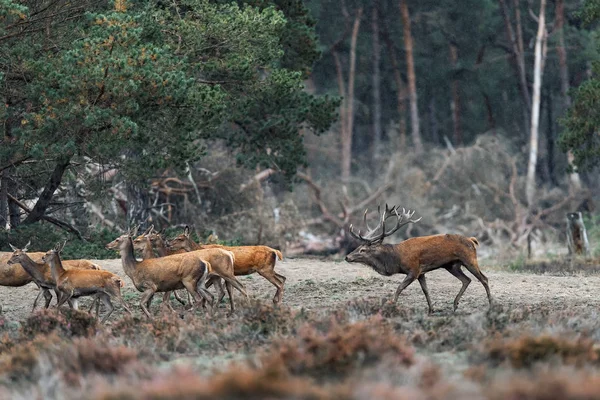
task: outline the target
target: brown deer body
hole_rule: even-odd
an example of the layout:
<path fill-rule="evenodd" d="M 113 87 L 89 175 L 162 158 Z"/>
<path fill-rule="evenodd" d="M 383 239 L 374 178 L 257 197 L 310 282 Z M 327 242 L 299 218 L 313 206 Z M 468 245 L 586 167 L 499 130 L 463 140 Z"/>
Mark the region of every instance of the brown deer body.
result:
<path fill-rule="evenodd" d="M 33 280 L 29 274 L 23 269 L 21 265 L 17 263 L 9 265 L 7 262 L 12 257 L 13 253 L 9 252 L 0 252 L 0 286 L 20 287 L 32 282 Z M 65 260 L 65 265 L 70 268 L 91 269 L 102 269 L 97 265 L 88 260 Z M 41 259 L 45 253 L 37 252 L 31 252 L 27 254 L 32 260 L 38 263 L 41 262 Z"/>
<path fill-rule="evenodd" d="M 115 297 L 119 300 L 126 311 L 131 314 L 131 312 L 121 296 L 120 288 L 124 286 L 124 281 L 118 276 L 108 271 L 96 270 L 66 270 L 62 264 L 59 253 L 62 249 L 58 247 L 47 252 L 41 260 L 50 265 L 52 276 L 61 295 L 57 307 L 59 307 L 67 301 L 73 298 L 96 295 L 104 303 L 108 310 L 101 322 L 104 323 L 112 313 L 114 309 L 111 302 L 111 297 Z"/>
<path fill-rule="evenodd" d="M 153 249 L 152 243 L 147 235 L 152 231 L 153 225 L 148 231 L 134 239 L 133 242 L 134 250 L 141 252 L 143 260 L 156 258 Z M 185 306 L 186 304 L 184 300 L 180 296 L 177 291 L 172 291 L 174 292 L 165 292 L 163 296 L 163 304 L 172 312 L 176 312 L 173 308 L 170 303 L 170 297 L 171 293 L 173 293 L 176 300 L 181 304 Z M 192 301 L 188 292 L 188 300 L 191 306 Z M 159 257 L 164 257 L 161 255 L 159 250 Z"/>
<path fill-rule="evenodd" d="M 404 212 L 400 216 L 395 206 L 390 209 L 386 206 L 386 210 L 381 218 L 379 225 L 363 236 L 354 232 L 351 224 L 349 233 L 363 243 L 346 257 L 346 261 L 362 263 L 369 266 L 382 275 L 405 274 L 406 276 L 396 291 L 394 298 L 395 303 L 401 292 L 417 279 L 427 300 L 430 314 L 434 311 L 429 295 L 425 277 L 426 273 L 439 268 L 444 268 L 462 282 L 462 286 L 454 301 L 454 311 L 458 306 L 458 302 L 472 280 L 461 271 L 462 265 L 481 282 L 484 287 L 491 307 L 492 301 L 487 279 L 479 268 L 477 259 L 476 248 L 479 244 L 476 238 L 470 238 L 456 234 L 444 234 L 412 238 L 397 244 L 383 244 L 383 239 L 392 234 L 405 224 L 420 221 L 410 219 L 415 212 Z M 391 231 L 385 232 L 385 220 L 394 215 L 397 217 L 397 224 Z"/>
<path fill-rule="evenodd" d="M 212 267 L 212 276 L 207 280 L 206 287 L 208 288 L 214 283 L 217 288 L 218 294 L 217 305 L 221 302 L 225 294 L 221 280 L 225 280 L 225 286 L 230 302 L 230 313 L 235 312 L 235 305 L 233 297 L 232 288 L 234 287 L 247 298 L 248 296 L 243 286 L 235 276 L 234 266 L 235 262 L 234 253 L 226 249 L 218 247 L 211 247 L 191 252 L 209 261 Z M 186 249 L 168 250 L 160 234 L 149 232 L 146 236 L 156 247 L 160 255 L 164 254 L 179 255 L 190 254 Z M 228 253 L 227 257 L 223 256 Z"/>
<path fill-rule="evenodd" d="M 207 299 L 212 303 L 212 295 L 204 289 L 205 282 L 212 268 L 210 263 L 195 255 L 177 255 L 145 260 L 138 262 L 135 258 L 132 238 L 130 233 L 124 234 L 105 246 L 108 249 L 120 251 L 124 271 L 131 279 L 137 290 L 143 293 L 140 302 L 140 306 L 147 317 L 152 318 L 148 309 L 156 292 L 168 292 L 185 288 L 194 298 L 197 302 L 191 307 L 194 312 L 197 304 L 201 303 L 201 296 Z"/>
<path fill-rule="evenodd" d="M 19 283 L 28 283 L 32 281 L 37 285 L 40 290 L 33 303 L 32 312 L 36 308 L 40 296 L 44 296 L 45 302 L 44 308 L 48 308 L 52 299 L 51 290 L 55 292 L 58 303 L 59 297 L 59 293 L 54 280 L 51 275 L 50 266 L 40 261 L 45 253 L 26 253 L 29 243 L 21 250 L 10 245 L 14 253 L 7 253 L 11 256 L 7 260 L 4 254 L 0 256 L 0 263 L 3 264 L 0 270 L 3 277 L 0 284 L 7 286 L 24 286 Z M 87 260 L 69 260 L 64 262 L 65 268 L 69 270 L 74 269 L 100 269 L 97 265 Z M 73 309 L 78 309 L 78 304 L 76 298 L 68 302 Z M 28 275 L 29 279 L 25 279 L 22 275 L 22 270 Z M 11 281 L 13 285 L 4 285 Z"/>
<path fill-rule="evenodd" d="M 234 274 L 239 276 L 244 275 L 248 275 L 256 272 L 273 284 L 277 289 L 276 293 L 273 299 L 274 304 L 280 302 L 282 299 L 286 277 L 274 271 L 277 258 L 283 259 L 282 253 L 278 250 L 265 246 L 226 246 L 213 244 L 209 245 L 200 245 L 194 242 L 190 236 L 190 230 L 187 226 L 182 234 L 169 241 L 168 245 L 173 250 L 184 249 L 187 251 L 218 248 L 230 251 L 234 254 Z M 209 281 L 206 286 L 208 287 L 213 283 Z"/>

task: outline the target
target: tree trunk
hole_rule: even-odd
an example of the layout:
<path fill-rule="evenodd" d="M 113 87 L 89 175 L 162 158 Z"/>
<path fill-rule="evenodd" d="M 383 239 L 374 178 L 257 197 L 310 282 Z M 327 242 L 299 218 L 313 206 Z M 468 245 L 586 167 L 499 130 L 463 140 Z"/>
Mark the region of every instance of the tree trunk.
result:
<path fill-rule="evenodd" d="M 396 86 L 397 105 L 399 116 L 399 129 L 400 141 L 399 145 L 401 149 L 405 149 L 406 145 L 406 87 L 402 79 L 395 47 L 390 37 L 385 20 L 385 18 L 382 18 L 382 23 L 383 35 L 389 54 L 390 61 L 392 66 L 393 75 Z"/>
<path fill-rule="evenodd" d="M 381 47 L 379 37 L 380 33 L 379 24 L 379 18 L 378 14 L 379 10 L 379 2 L 375 0 L 372 12 L 372 19 L 371 23 L 372 33 L 373 63 L 372 83 L 373 87 L 372 95 L 373 95 L 373 128 L 372 160 L 376 161 L 381 158 L 381 145 L 382 135 L 381 118 L 382 114 L 381 93 L 380 87 L 381 83 Z"/>
<path fill-rule="evenodd" d="M 452 98 L 451 103 L 453 126 L 454 144 L 459 146 L 463 144 L 463 141 L 461 125 L 461 109 L 459 87 L 459 81 L 454 76 L 451 83 Z M 458 47 L 452 43 L 450 45 L 450 59 L 452 67 L 456 70 L 458 62 Z"/>
<path fill-rule="evenodd" d="M 27 224 L 35 223 L 41 219 L 49 205 L 56 190 L 59 186 L 62 180 L 63 175 L 70 163 L 70 159 L 66 159 L 58 161 L 52 174 L 43 191 L 31 212 L 22 223 Z"/>
<path fill-rule="evenodd" d="M 529 207 L 534 206 L 535 194 L 535 175 L 538 156 L 539 134 L 539 122 L 542 78 L 545 58 L 546 42 L 545 14 L 546 0 L 540 0 L 540 11 L 538 19 L 538 29 L 536 37 L 534 71 L 533 96 L 532 103 L 530 141 L 529 156 L 526 185 L 526 196 Z"/>
<path fill-rule="evenodd" d="M 8 191 L 8 170 L 4 170 L 0 172 L 0 229 L 6 229 L 8 225 L 8 195 L 7 197 Z"/>
<path fill-rule="evenodd" d="M 518 10 L 518 1 L 515 1 L 516 6 L 516 14 L 519 18 L 517 27 L 518 35 L 516 35 L 511 22 L 509 10 L 505 0 L 499 0 L 505 25 L 506 32 L 511 45 L 512 51 L 516 64 L 519 87 L 525 107 L 528 113 L 530 112 L 532 105 L 527 82 L 524 56 L 524 52 L 521 50 L 522 46 L 522 32 L 520 20 L 520 13 Z"/>
<path fill-rule="evenodd" d="M 487 113 L 488 126 L 494 136 L 496 135 L 496 123 L 491 102 L 491 100 L 488 95 L 484 92 L 482 92 L 482 93 L 486 107 Z"/>
<path fill-rule="evenodd" d="M 436 114 L 436 110 L 435 97 L 431 95 L 429 103 L 429 117 L 430 121 L 431 141 L 437 144 L 441 144 L 442 142 L 440 138 L 437 119 Z"/>
<path fill-rule="evenodd" d="M 407 3 L 408 0 L 400 0 L 400 6 L 403 28 L 404 43 L 406 55 L 407 71 L 409 94 L 411 117 L 412 139 L 416 154 L 421 154 L 423 151 L 423 146 L 420 133 L 418 107 L 418 102 L 415 71 L 413 49 L 413 40 L 411 32 L 411 27 L 410 16 Z"/>
<path fill-rule="evenodd" d="M 346 112 L 347 108 L 346 105 L 347 101 L 345 81 L 342 64 L 339 55 L 335 49 L 331 51 L 334 59 L 334 63 L 336 68 L 336 78 L 338 86 L 338 90 L 341 98 L 342 98 L 339 111 L 340 129 L 341 159 L 340 171 L 343 171 L 344 167 L 344 145 L 347 135 L 347 123 Z"/>
<path fill-rule="evenodd" d="M 547 163 L 548 173 L 549 179 L 552 185 L 558 186 L 558 183 L 556 179 L 555 168 L 554 150 L 555 138 L 554 126 L 553 105 L 553 101 L 552 92 L 548 90 L 545 96 L 546 102 L 545 100 L 547 111 L 547 122 L 548 124 L 546 137 L 547 151 Z"/>
<path fill-rule="evenodd" d="M 581 212 L 567 213 L 567 238 L 568 252 L 571 257 L 575 255 L 584 255 L 588 258 L 590 254 L 589 243 L 585 226 L 583 220 Z"/>
<path fill-rule="evenodd" d="M 357 12 L 352 29 L 350 53 L 350 61 L 348 81 L 348 88 L 345 117 L 346 117 L 346 130 L 343 134 L 342 141 L 342 166 L 341 170 L 342 180 L 348 180 L 350 176 L 352 153 L 352 138 L 354 119 L 354 93 L 356 69 L 356 51 L 357 41 L 360 25 L 363 10 L 360 8 Z"/>
<path fill-rule="evenodd" d="M 567 53 L 564 34 L 564 0 L 557 0 L 555 7 L 555 27 L 558 37 L 558 43 L 556 48 L 559 62 L 559 73 L 561 81 L 561 94 L 563 98 L 563 112 L 571 106 L 571 99 L 568 93 L 570 86 L 567 59 Z M 569 175 L 570 184 L 572 191 L 577 191 L 581 190 L 581 181 L 578 173 L 573 173 Z M 567 154 L 569 165 L 574 161 L 574 155 L 570 149 Z"/>
<path fill-rule="evenodd" d="M 18 205 L 13 201 L 9 197 L 8 204 L 9 218 L 10 228 L 13 229 L 17 228 L 20 224 L 20 213 Z M 11 168 L 8 173 L 9 179 L 7 179 L 7 195 L 13 195 L 13 196 L 17 194 L 17 185 L 14 179 L 11 178 L 12 173 L 11 172 L 15 170 Z"/>

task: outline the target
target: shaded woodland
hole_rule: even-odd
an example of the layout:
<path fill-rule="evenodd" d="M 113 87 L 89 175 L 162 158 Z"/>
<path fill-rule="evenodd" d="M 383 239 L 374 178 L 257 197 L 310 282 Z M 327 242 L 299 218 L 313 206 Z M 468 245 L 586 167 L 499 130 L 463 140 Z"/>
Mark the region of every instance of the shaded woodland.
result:
<path fill-rule="evenodd" d="M 360 222 L 364 210 L 386 202 L 417 210 L 423 221 L 398 235 L 410 236 L 452 231 L 479 237 L 488 248 L 542 251 L 545 243 L 564 242 L 565 214 L 581 210 L 588 222 L 597 220 L 594 199 L 599 189 L 596 166 L 598 158 L 595 70 L 599 56 L 596 20 L 600 14 L 594 1 L 537 0 L 433 1 L 225 1 L 221 0 L 68 2 L 59 0 L 6 1 L 0 2 L 0 62 L 3 134 L 0 156 L 0 223 L 5 230 L 0 240 L 1 248 L 37 233 L 38 237 L 65 238 L 84 244 L 114 236 L 134 224 L 154 224 L 159 228 L 176 228 L 191 224 L 202 240 L 210 234 L 228 242 L 275 245 L 291 253 L 345 253 L 355 245 L 347 234 L 348 224 Z"/>

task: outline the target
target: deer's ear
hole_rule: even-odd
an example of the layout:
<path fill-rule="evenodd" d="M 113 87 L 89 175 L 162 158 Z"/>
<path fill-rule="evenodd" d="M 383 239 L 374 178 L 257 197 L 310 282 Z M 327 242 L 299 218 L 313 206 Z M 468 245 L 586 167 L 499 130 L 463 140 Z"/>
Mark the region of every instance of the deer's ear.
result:
<path fill-rule="evenodd" d="M 22 250 L 24 252 L 26 252 L 27 251 L 29 246 L 31 243 L 31 241 L 28 241 L 28 242 Z"/>
<path fill-rule="evenodd" d="M 187 224 L 184 229 L 184 235 L 189 237 L 190 233 L 190 228 Z"/>
<path fill-rule="evenodd" d="M 13 251 L 17 251 L 18 249 L 16 247 L 9 243 L 9 245 Z"/>

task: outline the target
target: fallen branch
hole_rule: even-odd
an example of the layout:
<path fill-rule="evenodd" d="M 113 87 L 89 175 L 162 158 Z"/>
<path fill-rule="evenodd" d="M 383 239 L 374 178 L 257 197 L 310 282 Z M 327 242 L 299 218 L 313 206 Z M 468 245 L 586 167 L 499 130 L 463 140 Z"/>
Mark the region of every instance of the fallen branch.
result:
<path fill-rule="evenodd" d="M 240 185 L 240 187 L 238 193 L 242 193 L 244 191 L 255 183 L 259 183 L 271 176 L 273 174 L 277 172 L 275 169 L 269 168 L 258 173 L 245 183 Z"/>

